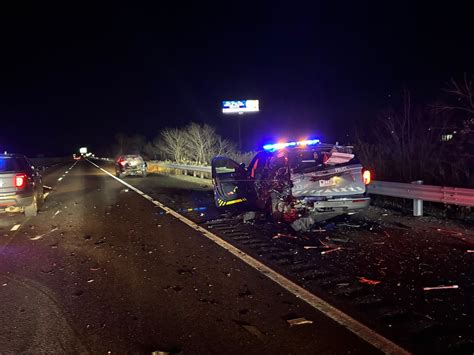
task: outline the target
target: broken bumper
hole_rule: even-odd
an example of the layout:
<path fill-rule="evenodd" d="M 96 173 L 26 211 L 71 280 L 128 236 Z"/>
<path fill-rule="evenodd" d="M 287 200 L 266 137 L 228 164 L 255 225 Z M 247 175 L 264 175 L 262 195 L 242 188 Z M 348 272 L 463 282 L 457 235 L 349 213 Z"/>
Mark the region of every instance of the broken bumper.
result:
<path fill-rule="evenodd" d="M 16 194 L 10 194 L 8 195 L 0 195 L 0 210 L 7 210 L 7 211 L 31 205 L 33 202 L 33 194 L 25 196 L 20 196 Z"/>

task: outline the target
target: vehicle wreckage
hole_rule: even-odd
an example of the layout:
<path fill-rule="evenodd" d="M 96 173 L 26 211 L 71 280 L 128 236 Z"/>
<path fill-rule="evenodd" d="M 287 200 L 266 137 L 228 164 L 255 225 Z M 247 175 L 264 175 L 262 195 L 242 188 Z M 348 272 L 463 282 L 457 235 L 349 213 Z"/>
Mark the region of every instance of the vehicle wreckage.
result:
<path fill-rule="evenodd" d="M 227 157 L 217 155 L 212 162 L 212 179 L 214 187 L 214 195 L 216 206 L 222 208 L 236 204 L 245 204 L 250 207 L 267 211 L 277 221 L 283 221 L 290 224 L 296 230 L 308 230 L 316 223 L 344 214 L 352 214 L 368 207 L 370 200 L 368 196 L 366 186 L 370 183 L 371 177 L 370 171 L 364 169 L 353 152 L 353 147 L 321 143 L 317 139 L 264 145 L 263 150 L 258 152 L 247 167 Z"/>

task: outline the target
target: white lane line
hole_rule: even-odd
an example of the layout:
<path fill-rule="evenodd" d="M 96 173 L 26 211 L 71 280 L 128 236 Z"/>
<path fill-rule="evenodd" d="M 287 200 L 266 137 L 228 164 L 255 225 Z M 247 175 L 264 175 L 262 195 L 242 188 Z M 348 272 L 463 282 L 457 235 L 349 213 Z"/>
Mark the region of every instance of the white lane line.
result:
<path fill-rule="evenodd" d="M 22 224 L 17 224 L 13 226 L 10 231 L 15 231 L 19 229 L 21 225 Z"/>
<path fill-rule="evenodd" d="M 288 279 L 254 258 L 220 238 L 206 229 L 198 225 L 187 218 L 156 200 L 151 199 L 148 195 L 131 185 L 113 175 L 93 162 L 86 160 L 90 163 L 105 173 L 161 208 L 168 214 L 172 215 L 179 220 L 195 230 L 200 232 L 206 237 L 214 242 L 244 262 L 294 295 L 307 303 L 317 310 L 338 323 L 365 341 L 386 354 L 410 354 L 409 352 L 356 320 L 307 290 Z"/>
<path fill-rule="evenodd" d="M 63 178 L 61 176 L 60 179 L 59 177 L 57 181 L 61 181 Z"/>

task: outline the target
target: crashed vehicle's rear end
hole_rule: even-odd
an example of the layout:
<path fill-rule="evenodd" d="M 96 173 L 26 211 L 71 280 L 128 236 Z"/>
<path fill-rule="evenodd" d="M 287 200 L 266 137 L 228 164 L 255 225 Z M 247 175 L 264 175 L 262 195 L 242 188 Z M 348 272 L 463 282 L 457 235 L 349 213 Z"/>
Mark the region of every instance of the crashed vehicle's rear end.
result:
<path fill-rule="evenodd" d="M 307 141 L 265 146 L 266 150 L 258 153 L 249 165 L 247 169 L 226 157 L 217 157 L 213 160 L 212 168 L 216 205 L 221 207 L 236 203 L 249 201 L 271 213 L 274 219 L 290 223 L 295 230 L 307 230 L 316 223 L 343 214 L 352 214 L 369 206 L 370 199 L 367 195 L 366 186 L 370 181 L 370 173 L 364 169 L 355 156 L 352 147 L 335 145 L 322 144 L 316 141 Z"/>

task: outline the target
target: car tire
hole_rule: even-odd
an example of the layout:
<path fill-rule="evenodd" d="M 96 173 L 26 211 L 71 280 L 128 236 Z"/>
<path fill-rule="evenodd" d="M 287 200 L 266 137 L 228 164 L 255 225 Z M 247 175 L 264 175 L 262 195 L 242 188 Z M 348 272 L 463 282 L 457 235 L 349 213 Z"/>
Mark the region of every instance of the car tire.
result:
<path fill-rule="evenodd" d="M 25 216 L 28 217 L 32 217 L 37 215 L 38 209 L 37 196 L 35 193 L 32 204 L 28 206 L 25 206 L 24 211 Z"/>

